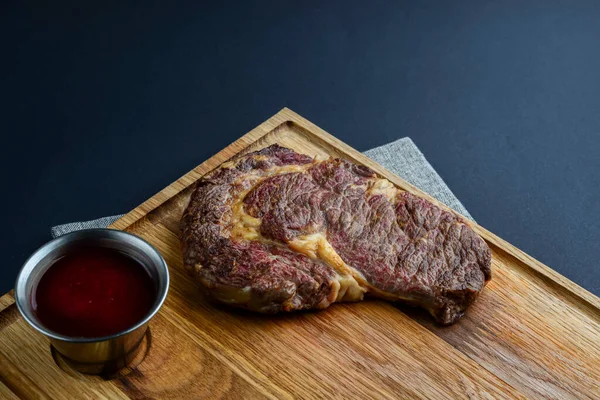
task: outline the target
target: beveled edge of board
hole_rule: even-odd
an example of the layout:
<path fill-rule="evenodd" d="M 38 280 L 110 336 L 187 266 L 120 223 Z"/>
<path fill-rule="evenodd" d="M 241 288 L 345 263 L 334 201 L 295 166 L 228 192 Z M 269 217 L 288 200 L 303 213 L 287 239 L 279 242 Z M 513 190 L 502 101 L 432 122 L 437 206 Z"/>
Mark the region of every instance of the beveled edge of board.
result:
<path fill-rule="evenodd" d="M 276 114 L 189 172 L 113 223 L 110 227 L 117 229 L 125 229 L 136 222 L 203 176 L 266 135 L 270 133 L 283 124 L 288 123 L 296 125 L 306 133 L 330 146 L 341 150 L 352 159 L 371 168 L 380 175 L 385 177 L 401 188 L 427 199 L 441 208 L 459 215 L 456 211 L 399 177 L 345 143 L 288 108 L 284 108 Z M 486 229 L 472 221 L 466 220 L 467 224 L 489 243 L 499 248 L 525 265 L 543 278 L 550 281 L 566 290 L 583 302 L 600 312 L 600 298 L 585 289 Z"/>
<path fill-rule="evenodd" d="M 10 306 L 15 303 L 14 294 L 14 289 L 11 289 L 11 290 L 0 297 L 0 314 L 6 309 Z"/>

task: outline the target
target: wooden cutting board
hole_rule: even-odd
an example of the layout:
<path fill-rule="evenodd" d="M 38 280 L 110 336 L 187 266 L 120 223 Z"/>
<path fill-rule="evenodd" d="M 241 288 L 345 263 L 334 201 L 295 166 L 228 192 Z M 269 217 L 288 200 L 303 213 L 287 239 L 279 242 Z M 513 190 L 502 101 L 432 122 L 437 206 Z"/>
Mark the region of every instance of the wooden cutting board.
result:
<path fill-rule="evenodd" d="M 308 155 L 331 155 L 367 165 L 402 188 L 439 203 L 292 111 L 284 109 L 120 219 L 112 226 L 140 236 L 156 246 L 168 263 L 171 275 L 170 293 L 163 308 L 151 322 L 150 349 L 140 365 L 115 377 L 86 376 L 57 366 L 51 354 L 48 340 L 27 325 L 18 313 L 11 292 L 0 298 L 0 398 L 158 398 L 401 398 L 416 397 L 439 398 L 600 398 L 600 299 L 476 224 L 471 225 L 489 244 L 493 253 L 493 278 L 463 319 L 452 327 L 438 327 L 425 311 L 378 301 L 335 305 L 323 311 L 271 316 L 259 315 L 216 306 L 206 300 L 184 272 L 178 237 L 178 223 L 195 181 L 237 153 L 256 150 L 276 142 Z"/>

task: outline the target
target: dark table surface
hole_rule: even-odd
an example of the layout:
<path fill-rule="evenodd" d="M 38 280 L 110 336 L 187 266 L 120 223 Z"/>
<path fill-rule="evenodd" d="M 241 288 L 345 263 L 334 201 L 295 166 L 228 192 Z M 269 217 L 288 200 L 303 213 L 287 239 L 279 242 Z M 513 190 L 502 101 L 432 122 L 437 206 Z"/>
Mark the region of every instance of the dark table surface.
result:
<path fill-rule="evenodd" d="M 480 224 L 600 296 L 600 4 L 596 1 L 485 1 L 363 2 L 346 0 L 322 2 L 176 2 L 128 4 L 6 1 L 0 7 L 0 73 L 3 194 L 2 263 L 0 267 L 0 294 L 12 288 L 18 269 L 30 253 L 48 239 L 51 225 L 126 212 L 285 106 L 301 114 L 361 151 L 409 135 Z"/>

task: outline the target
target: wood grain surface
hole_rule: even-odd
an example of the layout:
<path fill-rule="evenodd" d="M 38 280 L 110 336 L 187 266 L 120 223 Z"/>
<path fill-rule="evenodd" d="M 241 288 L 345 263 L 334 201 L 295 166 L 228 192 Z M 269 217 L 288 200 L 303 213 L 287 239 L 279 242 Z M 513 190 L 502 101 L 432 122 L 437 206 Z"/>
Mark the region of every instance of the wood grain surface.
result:
<path fill-rule="evenodd" d="M 342 157 L 368 166 L 403 189 L 436 201 L 290 110 L 286 108 L 151 198 L 116 222 L 113 227 L 137 234 L 156 246 L 168 263 L 171 275 L 171 289 L 164 306 L 150 324 L 149 351 L 144 360 L 129 373 L 112 378 L 82 375 L 59 367 L 52 357 L 48 340 L 28 326 L 17 312 L 11 292 L 0 298 L 0 398 L 146 398 L 169 399 L 192 398 L 521 398 L 600 398 L 600 299 L 474 223 L 469 224 L 491 245 L 493 256 L 493 278 L 462 320 L 450 327 L 438 327 L 426 312 L 405 306 L 377 301 L 335 305 L 323 311 L 267 316 L 224 308 L 209 301 L 183 271 L 178 235 L 179 220 L 196 180 L 239 152 L 254 151 L 275 142 L 305 154 Z"/>

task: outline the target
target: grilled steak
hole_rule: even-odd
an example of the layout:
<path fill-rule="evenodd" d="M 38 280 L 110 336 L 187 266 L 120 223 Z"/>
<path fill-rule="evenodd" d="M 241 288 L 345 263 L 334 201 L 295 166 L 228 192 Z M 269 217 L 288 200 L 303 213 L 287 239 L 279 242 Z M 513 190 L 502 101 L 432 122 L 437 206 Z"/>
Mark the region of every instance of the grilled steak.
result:
<path fill-rule="evenodd" d="M 365 294 L 392 301 L 401 301 L 426 308 L 440 324 L 452 324 L 460 318 L 491 277 L 489 247 L 463 220 L 424 199 L 398 189 L 388 181 L 377 176 L 371 169 L 340 159 L 318 161 L 277 144 L 228 162 L 199 181 L 181 221 L 184 264 L 214 298 L 224 303 L 266 313 L 328 307 L 333 302 L 362 300 Z"/>

